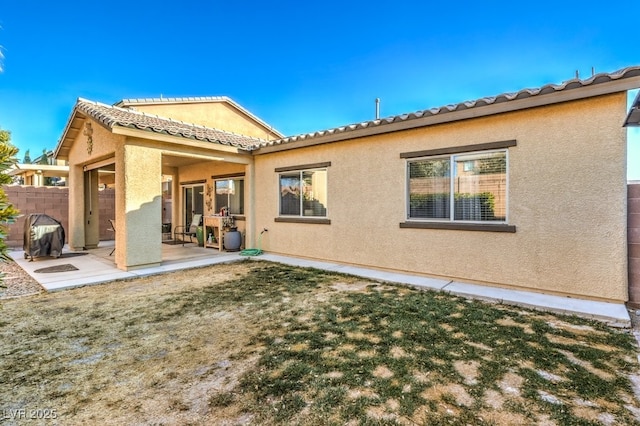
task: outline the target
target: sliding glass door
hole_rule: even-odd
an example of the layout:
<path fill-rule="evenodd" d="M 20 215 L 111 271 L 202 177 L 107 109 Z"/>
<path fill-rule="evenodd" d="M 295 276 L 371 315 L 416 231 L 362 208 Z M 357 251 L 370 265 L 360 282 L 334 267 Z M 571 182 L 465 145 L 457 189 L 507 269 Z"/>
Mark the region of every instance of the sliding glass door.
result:
<path fill-rule="evenodd" d="M 204 184 L 196 184 L 194 185 L 187 185 L 183 186 L 183 206 L 184 222 L 187 228 L 190 225 L 194 214 L 204 215 Z"/>

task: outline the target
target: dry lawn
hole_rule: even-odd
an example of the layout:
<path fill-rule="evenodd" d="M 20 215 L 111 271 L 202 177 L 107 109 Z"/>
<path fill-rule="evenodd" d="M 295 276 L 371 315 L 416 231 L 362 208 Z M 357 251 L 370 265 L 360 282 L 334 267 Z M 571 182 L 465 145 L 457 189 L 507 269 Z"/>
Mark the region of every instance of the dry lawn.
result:
<path fill-rule="evenodd" d="M 398 424 L 595 425 L 640 424 L 636 347 L 629 333 L 585 320 L 487 304 L 446 295 L 369 282 L 358 278 L 261 262 L 247 261 L 62 292 L 3 301 L 0 324 L 0 412 L 8 424 L 22 424 L 16 413 L 37 414 L 56 412 L 46 424 L 337 424 Z"/>

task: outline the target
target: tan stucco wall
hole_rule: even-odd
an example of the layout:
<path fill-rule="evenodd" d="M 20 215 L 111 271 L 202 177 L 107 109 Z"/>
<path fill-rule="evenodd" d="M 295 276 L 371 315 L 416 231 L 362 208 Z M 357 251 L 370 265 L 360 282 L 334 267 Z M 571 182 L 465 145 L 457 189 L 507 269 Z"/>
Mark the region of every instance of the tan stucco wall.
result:
<path fill-rule="evenodd" d="M 116 148 L 122 144 L 124 140 L 123 136 L 114 134 L 109 130 L 91 119 L 86 119 L 91 122 L 92 134 L 92 149 L 90 155 L 88 152 L 87 136 L 83 135 L 84 127 L 73 142 L 70 148 L 69 157 L 69 164 L 77 164 L 80 162 L 85 164 L 105 158 L 113 156 Z"/>
<path fill-rule="evenodd" d="M 69 153 L 68 160 L 70 166 L 68 182 L 69 192 L 69 222 L 68 237 L 69 245 L 72 250 L 82 250 L 87 244 L 85 230 L 86 222 L 92 221 L 93 225 L 100 227 L 108 227 L 107 218 L 101 218 L 99 214 L 99 208 L 92 210 L 91 218 L 87 217 L 89 212 L 85 210 L 85 187 L 83 166 L 113 156 L 116 150 L 124 141 L 124 136 L 115 135 L 94 121 L 87 119 L 91 122 L 93 131 L 92 136 L 93 143 L 91 153 L 87 151 L 87 136 L 80 132 L 71 145 Z M 92 240 L 89 245 L 95 244 Z"/>
<path fill-rule="evenodd" d="M 162 203 L 161 169 L 161 151 L 147 146 L 140 146 L 129 140 L 116 154 L 116 253 L 116 265 L 122 269 L 131 269 L 160 263 L 162 259 L 161 241 Z"/>
<path fill-rule="evenodd" d="M 627 299 L 625 173 L 626 131 L 621 127 L 626 111 L 626 93 L 620 93 L 586 100 L 349 141 L 256 156 L 256 229 L 269 228 L 262 240 L 263 249 L 273 252 L 336 261 L 482 283 L 621 302 Z M 509 149 L 509 224 L 517 226 L 516 233 L 506 233 L 427 229 L 399 229 L 399 223 L 405 221 L 406 164 L 399 153 L 508 140 L 517 139 L 517 146 Z M 330 225 L 273 222 L 278 213 L 278 175 L 273 168 L 331 161 L 328 173 L 328 213 Z"/>
<path fill-rule="evenodd" d="M 271 140 L 279 137 L 270 130 L 259 124 L 237 109 L 224 102 L 205 102 L 203 103 L 181 103 L 159 104 L 137 104 L 132 107 L 138 110 L 146 113 L 155 114 L 164 117 L 168 117 L 173 119 L 228 131 L 258 138 Z"/>
<path fill-rule="evenodd" d="M 203 185 L 208 185 L 213 192 L 215 188 L 213 176 L 225 175 L 241 173 L 245 173 L 245 165 L 239 164 L 228 163 L 217 161 L 209 161 L 179 168 L 178 171 L 178 182 L 181 183 L 203 180 L 207 180 Z M 207 195 L 205 190 L 204 200 L 205 215 L 213 215 L 218 213 L 215 204 L 215 195 L 212 191 L 210 196 Z M 183 193 L 180 187 L 179 193 L 174 198 L 174 202 L 179 206 L 183 206 Z M 235 222 L 239 231 L 244 233 L 246 229 L 246 220 L 239 220 Z M 251 202 L 250 198 L 247 195 L 247 182 L 245 182 L 245 217 Z M 179 218 L 175 223 L 183 225 L 182 208 L 180 207 L 180 213 Z"/>

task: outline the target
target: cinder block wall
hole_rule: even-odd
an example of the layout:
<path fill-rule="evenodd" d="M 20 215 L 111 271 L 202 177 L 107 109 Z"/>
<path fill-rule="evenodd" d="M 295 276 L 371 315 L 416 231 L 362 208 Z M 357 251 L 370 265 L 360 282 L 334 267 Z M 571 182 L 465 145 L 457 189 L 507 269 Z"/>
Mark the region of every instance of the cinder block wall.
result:
<path fill-rule="evenodd" d="M 68 187 L 41 187 L 12 185 L 2 186 L 9 200 L 21 213 L 16 223 L 9 225 L 8 229 L 7 246 L 20 249 L 23 245 L 23 237 L 24 223 L 28 215 L 34 213 L 41 213 L 46 214 L 61 222 L 66 232 L 68 232 Z M 109 232 L 107 219 L 115 217 L 115 191 L 108 188 L 99 192 L 100 217 L 105 226 L 100 225 L 100 240 L 106 240 L 113 239 L 113 232 Z"/>
<path fill-rule="evenodd" d="M 632 305 L 636 307 L 640 307 L 640 182 L 634 183 L 628 185 L 628 241 L 629 283 L 629 300 Z"/>

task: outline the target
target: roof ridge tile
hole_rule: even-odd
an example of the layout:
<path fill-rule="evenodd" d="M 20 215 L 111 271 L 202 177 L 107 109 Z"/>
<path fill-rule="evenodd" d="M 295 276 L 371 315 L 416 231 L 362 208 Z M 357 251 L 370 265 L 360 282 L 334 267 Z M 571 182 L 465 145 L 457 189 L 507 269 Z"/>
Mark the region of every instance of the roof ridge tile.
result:
<path fill-rule="evenodd" d="M 140 111 L 130 108 L 124 108 L 114 105 L 109 105 L 79 97 L 75 108 L 110 128 L 117 126 L 133 128 L 158 133 L 163 133 L 186 138 L 233 146 L 244 150 L 251 151 L 266 140 L 197 124 L 190 123 Z"/>

